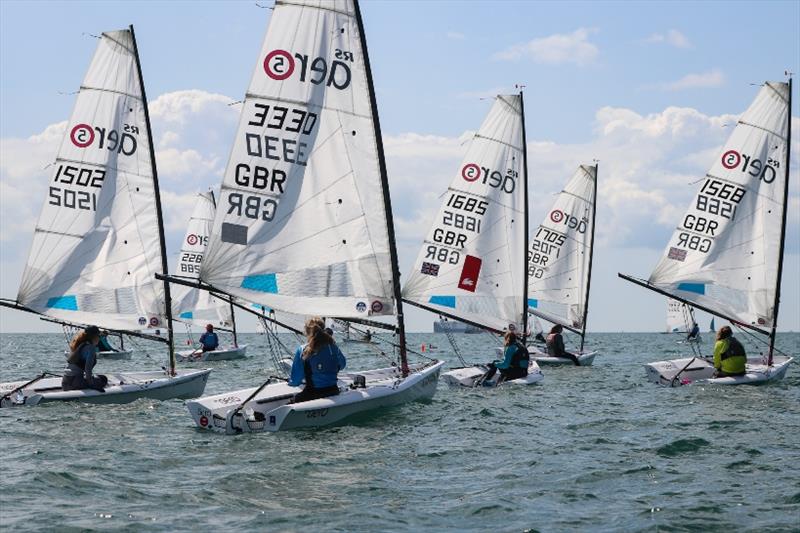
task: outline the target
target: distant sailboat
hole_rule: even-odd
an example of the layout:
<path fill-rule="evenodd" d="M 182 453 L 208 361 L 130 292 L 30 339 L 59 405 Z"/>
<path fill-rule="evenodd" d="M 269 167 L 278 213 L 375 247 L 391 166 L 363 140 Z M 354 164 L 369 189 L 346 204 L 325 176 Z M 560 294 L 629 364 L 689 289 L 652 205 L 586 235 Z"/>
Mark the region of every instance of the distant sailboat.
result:
<path fill-rule="evenodd" d="M 712 317 L 709 327 L 709 331 L 712 332 L 716 332 L 715 319 Z"/>
<path fill-rule="evenodd" d="M 736 384 L 760 383 L 784 378 L 792 357 L 777 354 L 775 346 L 784 250 L 788 193 L 791 127 L 791 80 L 787 82 L 766 82 L 749 108 L 740 118 L 721 154 L 699 185 L 699 190 L 668 244 L 663 257 L 647 281 L 620 274 L 623 278 L 729 321 L 734 325 L 767 336 L 767 353 L 761 357 L 749 357 L 744 376 L 716 377 L 712 361 L 699 356 L 671 361 L 662 361 L 646 365 L 647 377 L 658 384 L 675 385 L 691 383 Z"/>
<path fill-rule="evenodd" d="M 589 301 L 594 240 L 598 165 L 581 165 L 557 197 L 552 207 L 532 236 L 529 252 L 528 311 L 533 315 L 580 335 L 580 348 L 574 353 L 582 366 L 591 366 L 597 351 L 584 351 Z M 532 359 L 540 365 L 574 365 L 572 359 L 550 356 L 543 351 L 533 348 Z"/>
<path fill-rule="evenodd" d="M 105 392 L 86 390 L 62 391 L 60 378 L 45 378 L 46 373 L 31 381 L 0 384 L 1 406 L 33 405 L 55 401 L 79 401 L 95 403 L 126 403 L 142 397 L 160 399 L 196 397 L 203 392 L 210 370 L 175 370 L 169 286 L 156 280 L 153 274 L 167 270 L 159 192 L 147 104 L 134 34 L 132 29 L 103 33 L 76 99 L 76 103 L 56 159 L 47 198 L 38 221 L 16 301 L 0 304 L 74 324 L 89 324 L 122 332 L 166 328 L 169 353 L 170 371 L 111 373 Z M 53 351 L 58 364 L 65 362 L 60 349 Z"/>
<path fill-rule="evenodd" d="M 264 310 L 358 320 L 374 316 L 395 316 L 397 321 L 399 366 L 361 372 L 340 373 L 340 395 L 299 403 L 289 403 L 299 388 L 270 380 L 258 387 L 233 391 L 186 402 L 196 426 L 228 434 L 280 430 L 331 424 L 361 412 L 433 397 L 442 363 L 435 360 L 410 366 L 408 361 L 390 197 L 374 92 L 359 5 L 355 0 L 321 3 L 317 0 L 277 2 L 242 107 L 241 118 L 221 187 L 220 202 L 200 276 L 201 285 L 215 292 L 264 306 Z"/>
<path fill-rule="evenodd" d="M 444 195 L 444 200 L 425 241 L 403 291 L 404 300 L 410 304 L 443 316 L 496 333 L 513 330 L 524 336 L 527 329 L 527 265 L 526 261 L 528 213 L 523 97 L 519 95 L 497 95 L 485 120 L 471 141 L 463 162 Z M 451 341 L 463 366 L 442 373 L 443 380 L 450 385 L 472 387 L 481 380 L 487 369 L 481 366 L 468 366 L 455 342 Z M 543 379 L 538 367 L 533 361 L 526 377 L 508 383 L 532 384 Z"/>
<path fill-rule="evenodd" d="M 207 324 L 212 324 L 216 331 L 227 331 L 233 334 L 233 346 L 221 345 L 213 351 L 204 351 L 200 349 L 179 351 L 178 355 L 181 361 L 211 361 L 237 359 L 245 356 L 247 346 L 238 344 L 234 307 L 231 299 L 226 301 L 205 291 L 180 285 L 174 287 L 173 312 L 179 321 L 190 327 L 205 328 Z M 199 193 L 184 237 L 178 259 L 175 276 L 192 280 L 198 280 L 203 259 L 211 232 L 216 211 L 216 204 L 213 192 Z"/>

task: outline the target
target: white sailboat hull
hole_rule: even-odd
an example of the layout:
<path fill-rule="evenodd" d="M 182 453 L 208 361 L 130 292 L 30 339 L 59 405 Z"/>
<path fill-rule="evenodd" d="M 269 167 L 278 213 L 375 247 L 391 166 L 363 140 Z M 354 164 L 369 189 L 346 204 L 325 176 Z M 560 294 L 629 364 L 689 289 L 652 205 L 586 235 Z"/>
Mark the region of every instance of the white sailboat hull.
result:
<path fill-rule="evenodd" d="M 231 360 L 244 358 L 246 354 L 247 345 L 241 345 L 237 347 L 228 347 L 206 352 L 199 352 L 195 350 L 185 350 L 176 353 L 179 362 L 205 362 L 225 360 Z"/>
<path fill-rule="evenodd" d="M 0 394 L 9 395 L 0 399 L 0 407 L 10 407 L 33 406 L 51 402 L 79 401 L 84 403 L 107 404 L 120 404 L 129 403 L 141 398 L 164 400 L 176 398 L 187 399 L 200 396 L 204 391 L 211 369 L 191 370 L 177 370 L 177 375 L 173 377 L 166 376 L 163 371 L 111 373 L 105 373 L 109 381 L 104 392 L 88 389 L 65 391 L 61 389 L 61 377 L 56 377 L 39 380 L 10 395 L 8 393 L 23 385 L 26 381 L 9 382 L 0 384 Z"/>
<path fill-rule="evenodd" d="M 575 366 L 574 362 L 568 358 L 556 357 L 548 355 L 546 353 L 534 348 L 530 353 L 531 361 L 535 361 L 539 366 Z M 590 351 L 588 352 L 580 352 L 576 354 L 581 366 L 591 366 L 598 352 L 596 351 Z"/>
<path fill-rule="evenodd" d="M 132 357 L 133 351 L 129 350 L 123 350 L 119 351 L 102 351 L 97 353 L 97 359 L 118 360 L 130 360 Z"/>
<path fill-rule="evenodd" d="M 774 356 L 772 366 L 767 366 L 761 357 L 748 358 L 746 366 L 746 374 L 741 376 L 721 377 L 717 378 L 713 377 L 715 371 L 712 359 L 703 357 L 697 358 L 686 358 L 656 362 L 645 365 L 648 380 L 665 386 L 676 386 L 692 384 L 727 385 L 760 384 L 783 379 L 793 358 L 782 356 Z"/>
<path fill-rule="evenodd" d="M 405 378 L 401 377 L 399 369 L 395 367 L 352 373 L 341 373 L 339 383 L 341 393 L 336 396 L 294 404 L 289 404 L 294 395 L 301 391 L 303 387 L 292 387 L 282 382 L 268 385 L 236 412 L 241 403 L 256 391 L 255 387 L 197 399 L 185 403 L 196 425 L 200 428 L 227 434 L 271 432 L 302 428 L 318 427 L 337 423 L 357 414 L 419 400 L 431 399 L 435 393 L 440 371 L 444 363 L 439 361 L 422 365 L 412 365 L 412 374 Z M 365 376 L 366 388 L 351 389 L 355 376 Z"/>
<path fill-rule="evenodd" d="M 452 387 L 465 387 L 470 388 L 475 387 L 488 370 L 488 366 L 484 365 L 476 365 L 471 367 L 465 367 L 452 369 L 442 373 L 442 380 L 448 385 Z M 531 360 L 527 377 L 506 381 L 502 381 L 499 385 L 533 385 L 542 381 L 545 378 L 535 361 Z M 487 386 L 496 386 L 500 372 L 498 371 L 492 381 L 485 384 Z"/>

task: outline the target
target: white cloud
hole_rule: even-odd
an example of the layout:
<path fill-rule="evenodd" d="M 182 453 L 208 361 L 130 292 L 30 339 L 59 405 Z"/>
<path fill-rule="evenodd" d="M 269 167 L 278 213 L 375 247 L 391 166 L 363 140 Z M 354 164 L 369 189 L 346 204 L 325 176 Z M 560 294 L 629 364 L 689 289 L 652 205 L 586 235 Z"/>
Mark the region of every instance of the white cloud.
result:
<path fill-rule="evenodd" d="M 682 33 L 675 29 L 671 29 L 664 33 L 653 33 L 644 41 L 648 43 L 663 43 L 678 48 L 688 49 L 692 47 L 692 45 L 688 38 Z"/>
<path fill-rule="evenodd" d="M 451 40 L 464 40 L 466 36 L 463 33 L 455 31 L 449 31 L 446 33 L 446 37 Z"/>
<path fill-rule="evenodd" d="M 553 64 L 573 63 L 581 66 L 594 63 L 599 53 L 599 48 L 588 40 L 590 34 L 597 30 L 584 28 L 580 28 L 569 34 L 556 34 L 541 38 L 537 38 L 527 42 L 514 45 L 493 55 L 493 60 L 510 61 L 529 58 L 538 63 Z"/>
<path fill-rule="evenodd" d="M 725 81 L 724 73 L 719 69 L 716 68 L 704 73 L 696 73 L 688 74 L 675 81 L 659 84 L 663 90 L 674 91 L 699 88 L 712 88 L 721 87 Z"/>

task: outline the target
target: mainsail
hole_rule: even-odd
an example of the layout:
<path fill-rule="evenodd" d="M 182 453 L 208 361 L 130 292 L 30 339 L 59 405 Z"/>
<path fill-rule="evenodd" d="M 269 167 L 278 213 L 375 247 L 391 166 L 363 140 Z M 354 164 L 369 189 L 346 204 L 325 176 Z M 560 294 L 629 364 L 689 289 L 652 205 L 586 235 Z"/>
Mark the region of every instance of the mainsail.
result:
<path fill-rule="evenodd" d="M 666 333 L 686 333 L 687 331 L 686 318 L 683 311 L 683 303 L 668 297 L 667 302 Z"/>
<path fill-rule="evenodd" d="M 359 317 L 394 314 L 396 274 L 384 163 L 366 51 L 356 3 L 351 0 L 324 1 L 277 1 L 247 92 L 234 144 L 221 187 L 221 197 L 209 244 L 201 269 L 201 280 L 218 290 L 273 309 L 304 315 Z"/>
<path fill-rule="evenodd" d="M 496 331 L 509 329 L 526 330 L 527 316 L 525 309 L 526 276 L 524 244 L 527 240 L 527 178 L 524 166 L 524 135 L 522 95 L 499 95 L 480 128 L 471 141 L 464 160 L 444 195 L 444 201 L 426 238 L 403 292 L 406 301 L 434 312 Z"/>
<path fill-rule="evenodd" d="M 548 321 L 581 331 L 585 330 L 585 319 L 587 313 L 594 227 L 597 166 L 581 165 L 560 193 L 541 224 L 532 235 L 528 254 L 529 268 L 529 311 Z"/>
<path fill-rule="evenodd" d="M 787 162 L 789 115 L 789 87 L 788 83 L 766 82 L 755 100 L 740 118 L 736 127 L 706 176 L 697 184 L 698 190 L 687 212 L 681 219 L 659 263 L 649 278 L 649 284 L 684 301 L 697 304 L 737 322 L 759 328 L 771 328 L 774 322 L 778 272 L 782 249 L 782 220 L 785 208 L 784 194 L 788 175 L 784 170 Z"/>
<path fill-rule="evenodd" d="M 17 303 L 30 310 L 71 323 L 92 324 L 115 330 L 134 330 L 164 327 L 168 321 L 164 285 L 153 276 L 165 266 L 157 185 L 144 92 L 132 29 L 103 33 L 81 87 L 54 165 L 47 198 L 37 223 L 30 252 L 19 289 Z"/>
<path fill-rule="evenodd" d="M 213 191 L 197 194 L 197 200 L 189 221 L 186 234 L 182 243 L 174 276 L 195 280 L 199 278 L 201 265 L 213 224 L 216 208 Z M 200 327 L 210 323 L 216 326 L 228 328 L 232 326 L 232 313 L 230 304 L 206 291 L 181 285 L 177 285 L 173 290 L 173 314 L 178 321 Z"/>

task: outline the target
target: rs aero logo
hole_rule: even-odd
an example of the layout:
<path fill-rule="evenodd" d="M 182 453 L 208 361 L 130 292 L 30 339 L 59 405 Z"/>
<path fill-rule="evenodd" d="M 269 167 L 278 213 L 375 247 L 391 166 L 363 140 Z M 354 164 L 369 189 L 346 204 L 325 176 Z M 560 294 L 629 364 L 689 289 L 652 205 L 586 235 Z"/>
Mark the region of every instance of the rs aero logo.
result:
<path fill-rule="evenodd" d="M 354 63 L 353 52 L 336 49 L 334 55 L 335 59 L 330 62 L 323 57 L 309 58 L 309 56 L 298 53 L 293 54 L 285 50 L 277 49 L 268 53 L 263 62 L 264 71 L 270 78 L 279 81 L 284 81 L 293 76 L 297 77 L 300 82 L 310 82 L 316 85 L 324 84 L 329 87 L 333 87 L 339 90 L 343 90 L 350 86 L 352 75 L 351 70 L 347 62 Z"/>
<path fill-rule="evenodd" d="M 722 154 L 721 161 L 722 165 L 728 170 L 733 170 L 740 169 L 741 173 L 746 173 L 753 177 L 757 177 L 765 183 L 772 183 L 777 176 L 780 165 L 780 161 L 770 158 L 766 160 L 766 164 L 761 160 L 739 152 L 735 150 L 729 150 Z"/>
<path fill-rule="evenodd" d="M 504 192 L 511 194 L 515 188 L 516 179 L 518 176 L 518 172 L 511 169 L 507 169 L 505 177 L 501 172 L 480 166 L 474 163 L 467 163 L 462 168 L 461 175 L 464 180 L 468 182 L 475 182 L 480 179 L 482 184 L 487 184 L 491 187 L 500 189 Z"/>
<path fill-rule="evenodd" d="M 129 156 L 135 153 L 137 148 L 137 140 L 135 136 L 140 132 L 138 126 L 127 124 L 123 124 L 121 132 L 114 129 L 108 129 L 83 123 L 73 126 L 70 132 L 70 139 L 73 145 L 81 149 L 94 146 L 98 149 L 104 149 L 124 155 Z"/>
<path fill-rule="evenodd" d="M 587 228 L 587 218 L 579 219 L 571 214 L 567 214 L 563 211 L 555 209 L 550 213 L 549 217 L 552 222 L 556 224 L 562 224 L 571 229 L 575 229 L 579 233 L 585 233 Z"/>

